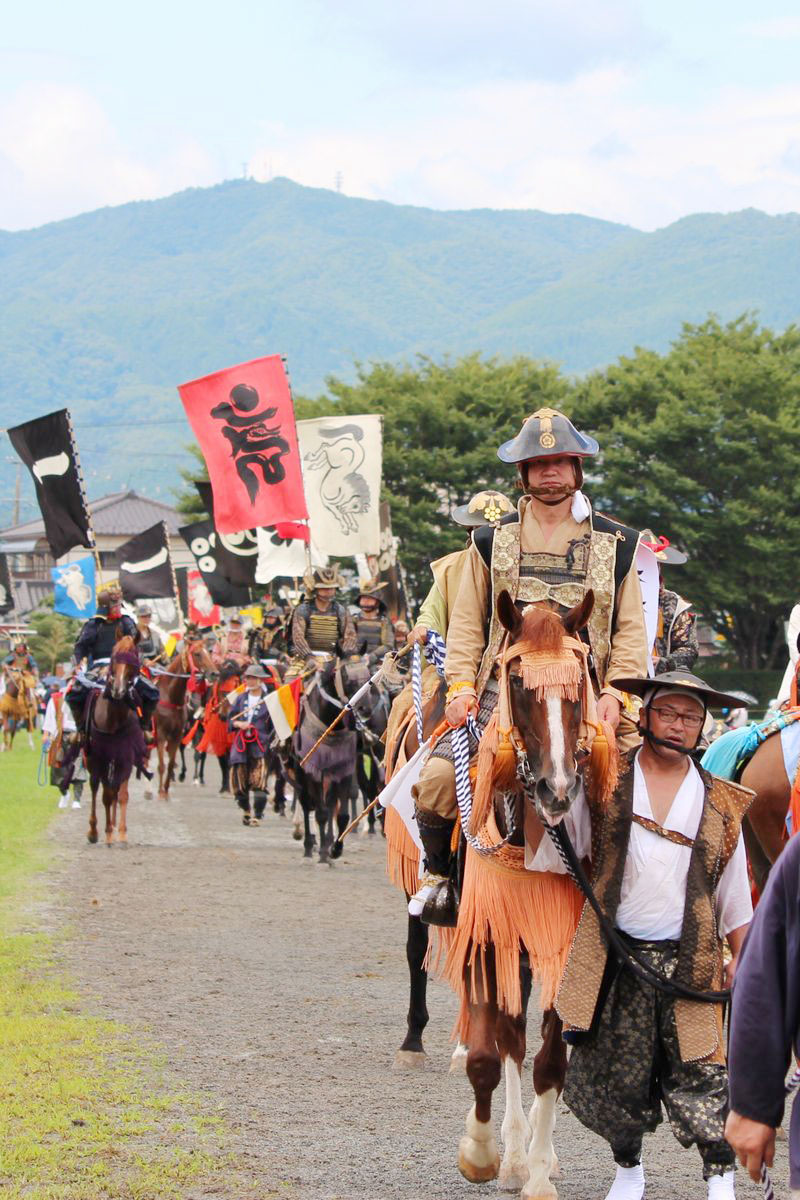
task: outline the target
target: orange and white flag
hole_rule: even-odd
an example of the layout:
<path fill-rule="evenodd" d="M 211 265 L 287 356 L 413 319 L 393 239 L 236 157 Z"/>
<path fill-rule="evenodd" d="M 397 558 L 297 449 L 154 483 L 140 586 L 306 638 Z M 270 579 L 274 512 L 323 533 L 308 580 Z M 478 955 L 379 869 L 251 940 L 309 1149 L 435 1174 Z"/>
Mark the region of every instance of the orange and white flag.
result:
<path fill-rule="evenodd" d="M 282 686 L 265 697 L 266 706 L 271 718 L 278 740 L 283 741 L 290 736 L 297 724 L 300 698 L 302 691 L 302 680 L 298 678 Z"/>

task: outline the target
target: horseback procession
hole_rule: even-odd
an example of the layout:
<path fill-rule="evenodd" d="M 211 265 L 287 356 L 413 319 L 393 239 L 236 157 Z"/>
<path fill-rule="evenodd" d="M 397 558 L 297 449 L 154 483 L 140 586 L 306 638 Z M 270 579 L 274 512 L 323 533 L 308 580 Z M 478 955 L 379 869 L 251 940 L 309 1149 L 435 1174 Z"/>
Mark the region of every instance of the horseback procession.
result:
<path fill-rule="evenodd" d="M 768 1188 L 772 1149 L 751 1150 L 760 1128 L 771 1128 L 783 1101 L 738 1112 L 729 1099 L 725 1018 L 735 977 L 749 965 L 745 943 L 754 905 L 800 816 L 797 684 L 786 707 L 759 724 L 723 734 L 712 713 L 742 708 L 742 696 L 713 687 L 693 672 L 699 652 L 694 612 L 662 577 L 687 555 L 653 530 L 639 531 L 594 508 L 584 490 L 584 469 L 601 447 L 556 408 L 539 407 L 496 450 L 519 499 L 480 486 L 451 511 L 465 544 L 431 563 L 432 583 L 413 624 L 405 605 L 388 607 L 389 581 L 342 570 L 344 544 L 360 554 L 359 519 L 378 504 L 368 482 L 367 419 L 346 415 L 309 434 L 296 425 L 279 363 L 269 358 L 179 388 L 208 466 L 218 542 L 255 529 L 261 585 L 271 585 L 256 614 L 231 606 L 225 626 L 202 628 L 182 620 L 165 639 L 152 624 L 152 597 L 107 582 L 74 644 L 72 673 L 51 732 L 62 795 L 83 771 L 92 797 L 87 841 L 98 842 L 97 797 L 105 808 L 105 844 L 126 844 L 130 780 L 157 774 L 158 798 L 165 803 L 187 750 L 200 787 L 209 754 L 219 762 L 220 792 L 249 830 L 264 824 L 271 791 L 273 815 L 302 846 L 302 859 L 334 865 L 360 824 L 385 836 L 387 872 L 408 905 L 409 1026 L 394 1065 L 405 1070 L 424 1066 L 428 975 L 437 972 L 458 996 L 455 1035 L 474 1097 L 459 1144 L 446 1151 L 464 1178 L 537 1200 L 556 1197 L 559 1168 L 578 1169 L 555 1131 L 558 1101 L 606 1143 L 605 1200 L 642 1200 L 646 1185 L 645 1139 L 666 1117 L 681 1147 L 695 1147 L 710 1200 L 734 1197 L 736 1155 Z M 4 729 L 29 722 L 26 697 L 35 667 L 22 644 L 5 663 Z M 527 1017 L 542 1031 L 533 1063 L 530 1111 L 524 1104 Z M 493 1098 L 502 1078 L 506 1099 L 501 1125 L 493 1116 Z M 207 550 L 196 558 L 205 579 L 220 569 Z M 311 491 L 329 523 L 316 527 Z M 79 488 L 76 512 L 87 520 Z"/>

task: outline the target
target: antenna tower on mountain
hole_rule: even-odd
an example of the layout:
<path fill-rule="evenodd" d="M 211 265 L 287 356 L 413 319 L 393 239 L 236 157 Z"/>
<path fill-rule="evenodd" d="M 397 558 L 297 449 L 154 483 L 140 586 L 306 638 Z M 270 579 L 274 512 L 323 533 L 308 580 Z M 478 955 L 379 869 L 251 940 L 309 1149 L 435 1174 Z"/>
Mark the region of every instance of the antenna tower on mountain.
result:
<path fill-rule="evenodd" d="M 343 179 L 343 175 L 341 171 L 337 169 L 335 176 L 335 189 L 337 193 L 341 193 L 342 189 Z"/>

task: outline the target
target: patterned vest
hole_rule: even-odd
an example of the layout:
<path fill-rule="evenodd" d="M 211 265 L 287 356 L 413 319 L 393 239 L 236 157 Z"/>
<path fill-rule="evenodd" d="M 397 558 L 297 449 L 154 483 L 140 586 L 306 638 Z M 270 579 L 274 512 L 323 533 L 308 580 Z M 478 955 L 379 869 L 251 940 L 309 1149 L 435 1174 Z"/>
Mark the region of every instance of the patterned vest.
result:
<path fill-rule="evenodd" d="M 491 579 L 491 603 L 488 641 L 478 674 L 477 689 L 480 695 L 492 672 L 505 630 L 497 615 L 497 597 L 505 589 L 519 605 L 554 602 L 564 611 L 580 603 L 589 588 L 594 591 L 595 604 L 587 629 L 597 681 L 601 688 L 604 684 L 610 651 L 616 593 L 621 580 L 618 566 L 625 566 L 625 575 L 632 562 L 638 540 L 637 532 L 595 515 L 594 524 L 609 527 L 601 529 L 591 526 L 585 535 L 571 542 L 565 556 L 546 552 L 526 553 L 521 550 L 521 523 L 516 519 L 500 524 L 493 534 L 490 571 Z M 628 551 L 622 563 L 617 562 L 618 547 L 623 546 Z"/>
<path fill-rule="evenodd" d="M 753 792 L 699 769 L 705 788 L 705 804 L 689 861 L 683 923 L 675 979 L 700 991 L 717 990 L 722 987 L 722 957 L 713 897 L 723 872 L 735 851 L 743 818 L 754 798 Z M 592 813 L 592 886 L 603 910 L 613 923 L 618 908 L 632 825 L 634 772 L 631 757 L 606 811 Z M 565 1024 L 576 1030 L 590 1029 L 606 964 L 607 948 L 595 913 L 585 904 L 556 1000 L 557 1009 Z M 675 1001 L 675 1015 L 681 1058 L 685 1062 L 707 1059 L 725 1063 L 721 1026 L 721 1006 L 682 999 Z"/>

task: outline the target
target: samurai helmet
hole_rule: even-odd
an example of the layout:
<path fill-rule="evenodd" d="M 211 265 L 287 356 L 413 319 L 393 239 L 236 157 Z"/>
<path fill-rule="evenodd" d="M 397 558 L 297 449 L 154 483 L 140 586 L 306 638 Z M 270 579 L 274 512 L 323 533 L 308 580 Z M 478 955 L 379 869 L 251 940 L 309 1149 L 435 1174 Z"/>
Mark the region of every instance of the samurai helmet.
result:
<path fill-rule="evenodd" d="M 345 582 L 339 573 L 338 565 L 328 567 L 319 567 L 314 570 L 313 578 L 308 585 L 313 590 L 330 588 L 339 589 L 345 586 Z"/>
<path fill-rule="evenodd" d="M 649 529 L 644 529 L 641 534 L 641 542 L 652 551 L 660 564 L 673 565 L 682 565 L 688 561 L 688 556 L 670 544 L 669 540 L 662 536 L 658 537 Z"/>
<path fill-rule="evenodd" d="M 360 581 L 356 595 L 356 604 L 364 597 L 375 600 L 381 610 L 385 610 L 386 606 L 384 598 L 379 594 L 387 585 L 386 581 L 381 581 L 377 578 L 373 578 L 365 581 Z"/>
<path fill-rule="evenodd" d="M 517 436 L 502 444 L 497 452 L 499 458 L 506 463 L 521 463 L 537 458 L 570 455 L 580 459 L 596 455 L 600 449 L 596 440 L 579 432 L 564 414 L 551 408 L 543 408 L 536 411 L 527 418 Z"/>
<path fill-rule="evenodd" d="M 502 493 L 492 490 L 484 490 L 475 494 L 467 503 L 454 507 L 451 512 L 451 517 L 457 524 L 467 527 L 476 527 L 488 525 L 496 526 L 503 517 L 516 511 L 512 503 Z"/>

